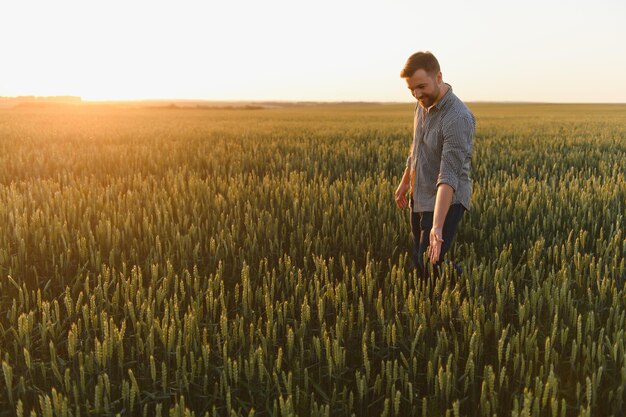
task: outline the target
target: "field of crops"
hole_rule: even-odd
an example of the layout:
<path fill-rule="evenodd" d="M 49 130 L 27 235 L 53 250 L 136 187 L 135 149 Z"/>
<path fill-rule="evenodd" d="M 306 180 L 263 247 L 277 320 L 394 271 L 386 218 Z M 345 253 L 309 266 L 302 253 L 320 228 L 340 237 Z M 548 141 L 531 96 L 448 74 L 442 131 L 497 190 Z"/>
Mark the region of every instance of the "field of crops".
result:
<path fill-rule="evenodd" d="M 77 416 L 100 415 L 186 416 L 623 416 L 626 410 L 626 105 L 470 105 L 477 118 L 472 174 L 474 181 L 472 210 L 465 215 L 451 253 L 464 269 L 458 281 L 446 269 L 438 280 L 418 281 L 411 270 L 408 212 L 396 208 L 393 198 L 411 142 L 412 104 L 402 105 L 334 105 L 255 110 L 147 109 L 92 106 L 1 109 L 0 113 L 0 416 Z"/>

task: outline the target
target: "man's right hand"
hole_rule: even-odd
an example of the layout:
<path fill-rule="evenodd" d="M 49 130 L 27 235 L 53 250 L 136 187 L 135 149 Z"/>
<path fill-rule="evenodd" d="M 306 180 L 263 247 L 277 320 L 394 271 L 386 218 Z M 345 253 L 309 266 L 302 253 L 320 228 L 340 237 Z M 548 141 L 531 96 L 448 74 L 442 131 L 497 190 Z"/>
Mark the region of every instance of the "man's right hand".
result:
<path fill-rule="evenodd" d="M 410 185 L 404 182 L 401 182 L 397 189 L 395 193 L 395 201 L 398 208 L 404 209 L 408 207 L 408 204 L 407 193 L 409 189 Z"/>

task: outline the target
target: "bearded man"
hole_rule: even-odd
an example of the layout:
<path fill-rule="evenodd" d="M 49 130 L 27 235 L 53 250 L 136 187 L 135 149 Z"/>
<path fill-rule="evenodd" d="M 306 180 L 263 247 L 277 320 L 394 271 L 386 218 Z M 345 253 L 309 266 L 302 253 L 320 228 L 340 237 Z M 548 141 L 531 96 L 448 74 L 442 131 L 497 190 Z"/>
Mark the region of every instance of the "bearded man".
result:
<path fill-rule="evenodd" d="M 402 179 L 395 193 L 395 203 L 400 208 L 411 207 L 411 224 L 413 239 L 413 260 L 419 277 L 427 278 L 427 266 L 424 261 L 424 255 L 428 250 L 428 259 L 438 270 L 453 241 L 464 211 L 470 209 L 471 181 L 469 174 L 476 118 L 468 108 L 453 92 L 451 86 L 443 81 L 439 63 L 431 52 L 417 52 L 408 59 L 401 73 L 413 97 L 417 100 L 414 116 L 413 141 Z"/>

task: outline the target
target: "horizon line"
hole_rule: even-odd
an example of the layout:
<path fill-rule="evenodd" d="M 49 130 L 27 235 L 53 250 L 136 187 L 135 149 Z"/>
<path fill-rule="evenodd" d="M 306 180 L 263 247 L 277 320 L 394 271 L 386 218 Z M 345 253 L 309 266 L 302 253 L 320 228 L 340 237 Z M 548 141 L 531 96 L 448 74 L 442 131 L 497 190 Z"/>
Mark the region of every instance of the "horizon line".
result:
<path fill-rule="evenodd" d="M 381 104 L 385 105 L 390 104 L 415 104 L 415 101 L 371 100 L 373 101 L 357 100 L 325 100 L 303 99 L 226 99 L 192 98 L 151 98 L 129 99 L 86 99 L 80 96 L 64 95 L 50 95 L 46 96 L 26 95 L 18 96 L 0 96 L 0 101 L 37 101 L 60 104 L 109 104 L 120 103 L 124 104 L 137 103 L 152 103 L 175 102 L 192 104 L 193 103 L 227 103 L 250 104 L 267 104 L 271 103 L 282 104 Z M 563 105 L 567 104 L 576 105 L 600 104 L 609 105 L 626 105 L 626 101 L 622 102 L 602 101 L 579 102 L 561 101 L 535 101 L 517 100 L 513 99 L 509 100 L 488 100 L 464 100 L 465 103 L 484 104 L 558 104 Z"/>

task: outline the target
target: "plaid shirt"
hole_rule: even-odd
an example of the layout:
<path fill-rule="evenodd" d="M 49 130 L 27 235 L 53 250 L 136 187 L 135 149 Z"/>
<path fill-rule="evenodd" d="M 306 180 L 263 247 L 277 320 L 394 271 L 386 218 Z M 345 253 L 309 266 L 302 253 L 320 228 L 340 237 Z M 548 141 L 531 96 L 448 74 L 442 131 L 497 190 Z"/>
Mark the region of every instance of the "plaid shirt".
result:
<path fill-rule="evenodd" d="M 454 194 L 452 204 L 459 203 L 469 210 L 470 206 L 471 182 L 469 175 L 475 125 L 475 120 L 474 116 L 464 103 L 452 92 L 452 87 L 448 84 L 449 90 L 437 104 L 426 109 L 417 103 L 415 111 L 413 144 L 405 166 L 411 169 L 411 186 L 413 202 L 413 211 L 417 212 L 434 211 L 437 189 L 440 184 L 448 184 L 453 188 Z"/>

